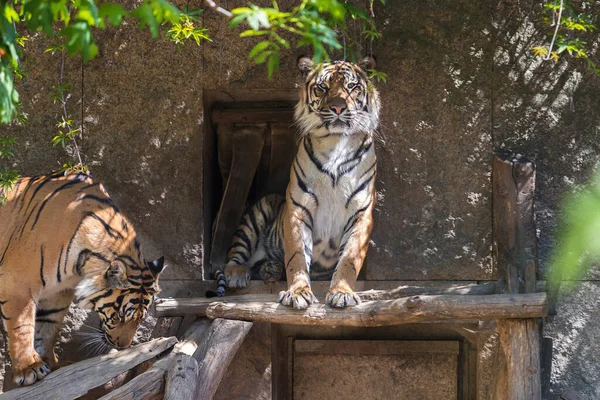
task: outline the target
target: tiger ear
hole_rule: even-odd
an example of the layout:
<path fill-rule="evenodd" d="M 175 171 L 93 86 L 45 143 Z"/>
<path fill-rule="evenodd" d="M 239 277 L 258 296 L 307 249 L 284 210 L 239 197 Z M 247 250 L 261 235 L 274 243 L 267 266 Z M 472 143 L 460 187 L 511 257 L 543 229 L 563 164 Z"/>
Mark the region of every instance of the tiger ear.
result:
<path fill-rule="evenodd" d="M 108 288 L 122 288 L 127 286 L 127 279 L 126 266 L 122 261 L 118 260 L 114 260 L 110 264 L 105 273 Z"/>
<path fill-rule="evenodd" d="M 374 57 L 366 56 L 368 57 L 364 57 L 361 61 L 357 63 L 357 66 L 363 70 L 364 71 L 366 71 L 370 69 L 375 69 L 376 67 L 376 61 Z"/>
<path fill-rule="evenodd" d="M 312 59 L 309 57 L 305 56 L 301 56 L 297 61 L 297 66 L 300 71 L 301 71 L 303 77 L 305 77 L 312 71 L 314 67 L 314 63 Z"/>
<path fill-rule="evenodd" d="M 164 263 L 164 256 L 161 256 L 160 258 L 147 263 L 150 270 L 155 278 L 159 277 L 158 276 L 163 270 L 166 266 Z"/>

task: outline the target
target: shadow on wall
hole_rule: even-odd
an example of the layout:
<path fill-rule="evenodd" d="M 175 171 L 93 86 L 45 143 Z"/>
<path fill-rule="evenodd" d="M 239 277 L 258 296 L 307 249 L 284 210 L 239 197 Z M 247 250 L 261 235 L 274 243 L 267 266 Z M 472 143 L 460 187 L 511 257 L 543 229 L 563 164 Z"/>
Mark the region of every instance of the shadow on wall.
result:
<path fill-rule="evenodd" d="M 548 29 L 541 25 L 541 5 L 534 2 L 517 2 L 511 5 L 499 1 L 494 21 L 495 29 L 493 97 L 493 146 L 498 147 L 508 147 L 533 159 L 537 166 L 536 212 L 539 242 L 541 273 L 545 274 L 557 221 L 559 217 L 559 206 L 565 191 L 580 189 L 600 160 L 600 103 L 597 95 L 600 90 L 600 77 L 588 70 L 585 61 L 572 58 L 564 53 L 559 62 L 545 61 L 533 56 L 532 47 L 540 45 Z M 598 34 L 594 32 L 587 40 L 589 50 L 595 53 L 600 42 Z"/>

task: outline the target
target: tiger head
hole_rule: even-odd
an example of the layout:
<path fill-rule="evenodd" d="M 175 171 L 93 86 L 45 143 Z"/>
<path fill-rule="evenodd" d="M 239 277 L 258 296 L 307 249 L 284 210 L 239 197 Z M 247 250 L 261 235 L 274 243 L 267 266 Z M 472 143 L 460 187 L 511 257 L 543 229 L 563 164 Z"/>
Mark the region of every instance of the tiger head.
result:
<path fill-rule="evenodd" d="M 336 61 L 315 66 L 312 60 L 307 57 L 303 57 L 298 60 L 298 67 L 305 79 L 305 83 L 302 87 L 299 100 L 295 112 L 295 118 L 303 136 L 317 129 L 326 129 L 329 134 L 346 135 L 351 135 L 359 133 L 373 133 L 377 128 L 379 123 L 380 101 L 378 92 L 372 85 L 366 71 L 375 67 L 375 62 L 373 58 L 368 57 L 356 64 L 344 61 Z"/>
<path fill-rule="evenodd" d="M 107 265 L 105 262 L 103 269 L 98 268 L 96 273 L 88 274 L 77 288 L 77 297 L 80 307 L 94 310 L 98 314 L 101 324 L 103 339 L 107 345 L 119 349 L 128 347 L 132 342 L 139 325 L 146 316 L 156 294 L 159 290 L 158 283 L 158 278 L 164 267 L 164 257 L 148 262 L 135 260 L 144 260 L 138 253 L 138 257 L 123 255 L 118 256 Z"/>

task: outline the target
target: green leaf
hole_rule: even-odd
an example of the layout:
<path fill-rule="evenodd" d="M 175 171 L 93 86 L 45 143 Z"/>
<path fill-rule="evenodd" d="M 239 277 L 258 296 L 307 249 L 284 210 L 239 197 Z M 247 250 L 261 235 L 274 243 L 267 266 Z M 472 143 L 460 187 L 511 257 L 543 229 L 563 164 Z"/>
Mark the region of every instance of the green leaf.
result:
<path fill-rule="evenodd" d="M 264 63 L 266 61 L 267 57 L 273 53 L 273 51 L 264 51 L 255 57 L 254 60 L 255 63 L 258 64 Z"/>
<path fill-rule="evenodd" d="M 257 54 L 263 51 L 272 44 L 268 41 L 262 41 L 264 42 L 260 42 L 250 51 L 249 56 L 250 59 L 254 58 Z"/>
<path fill-rule="evenodd" d="M 108 17 L 108 21 L 114 26 L 119 26 L 122 22 L 123 18 L 128 15 L 127 13 L 121 5 L 113 3 L 105 3 L 100 5 L 99 13 L 99 17 L 103 19 Z"/>

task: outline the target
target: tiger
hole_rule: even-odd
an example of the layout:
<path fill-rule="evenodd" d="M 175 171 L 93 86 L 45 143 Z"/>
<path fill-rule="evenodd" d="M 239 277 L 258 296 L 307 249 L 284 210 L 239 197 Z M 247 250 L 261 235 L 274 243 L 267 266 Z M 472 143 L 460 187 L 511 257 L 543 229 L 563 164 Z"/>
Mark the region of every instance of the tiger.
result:
<path fill-rule="evenodd" d="M 360 298 L 353 290 L 366 255 L 373 226 L 372 212 L 376 201 L 375 183 L 377 168 L 374 140 L 379 123 L 380 99 L 366 72 L 375 67 L 375 60 L 369 56 L 358 63 L 339 61 L 317 65 L 308 57 L 298 59 L 298 67 L 305 81 L 301 88 L 298 102 L 295 108 L 294 118 L 299 130 L 299 146 L 290 171 L 290 179 L 285 196 L 271 194 L 261 199 L 249 209 L 234 235 L 224 268 L 216 295 L 223 295 L 226 288 L 244 288 L 257 269 L 264 282 L 272 282 L 286 276 L 288 289 L 280 293 L 278 302 L 295 309 L 305 309 L 318 301 L 311 289 L 311 280 L 331 280 L 325 300 L 327 305 L 338 308 L 352 307 L 360 303 Z"/>
<path fill-rule="evenodd" d="M 13 381 L 20 386 L 30 385 L 44 378 L 59 362 L 53 348 L 72 300 L 81 308 L 94 310 L 99 316 L 106 346 L 118 349 L 129 347 L 139 324 L 145 317 L 155 295 L 159 291 L 158 278 L 165 266 L 163 256 L 149 263 L 145 260 L 133 226 L 117 208 L 102 185 L 94 182 L 88 173 L 55 174 L 19 178 L 12 188 L 0 190 L 0 196 L 5 199 L 0 205 L 0 316 L 8 338 L 8 348 L 13 370 Z"/>

